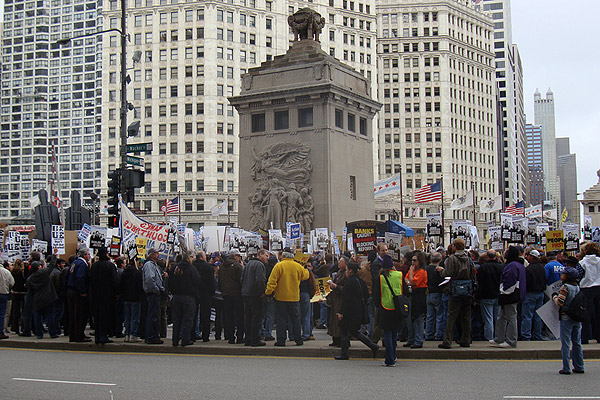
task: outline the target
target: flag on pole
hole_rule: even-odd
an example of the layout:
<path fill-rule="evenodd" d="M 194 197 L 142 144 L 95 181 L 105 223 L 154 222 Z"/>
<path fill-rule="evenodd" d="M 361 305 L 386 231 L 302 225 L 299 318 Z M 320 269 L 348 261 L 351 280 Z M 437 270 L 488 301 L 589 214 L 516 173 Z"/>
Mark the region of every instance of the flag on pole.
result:
<path fill-rule="evenodd" d="M 561 217 L 561 221 L 563 224 L 566 220 L 568 216 L 568 212 L 566 207 L 565 207 L 562 213 Z"/>
<path fill-rule="evenodd" d="M 222 202 L 212 207 L 211 206 L 210 212 L 211 210 L 211 215 L 215 217 L 221 215 L 228 215 L 228 205 L 226 201 Z"/>
<path fill-rule="evenodd" d="M 512 215 L 524 215 L 524 201 L 520 201 L 516 203 L 511 205 L 506 208 L 505 212 Z"/>
<path fill-rule="evenodd" d="M 388 178 L 377 181 L 374 184 L 374 197 L 378 197 L 390 194 L 396 193 L 400 194 L 400 174 L 396 174 Z"/>
<path fill-rule="evenodd" d="M 421 188 L 415 190 L 414 194 L 415 202 L 420 203 L 433 201 L 438 200 L 442 200 L 441 181 L 439 181 L 433 184 L 424 186 Z"/>
<path fill-rule="evenodd" d="M 543 217 L 548 219 L 557 220 L 557 211 L 554 207 L 553 209 L 551 209 L 543 211 Z"/>
<path fill-rule="evenodd" d="M 177 195 L 175 198 L 167 202 L 161 207 L 161 211 L 166 214 L 174 212 L 179 212 L 179 198 Z"/>
<path fill-rule="evenodd" d="M 487 213 L 491 212 L 500 211 L 502 208 L 502 195 L 500 195 L 488 200 L 483 200 L 480 204 L 480 212 L 483 213 Z"/>
<path fill-rule="evenodd" d="M 543 216 L 542 215 L 542 204 L 539 204 L 539 205 L 526 208 L 525 211 L 525 216 L 529 218 L 534 218 Z"/>
<path fill-rule="evenodd" d="M 473 206 L 473 200 L 474 194 L 472 190 L 466 194 L 452 201 L 450 206 L 450 210 L 458 210 Z"/>

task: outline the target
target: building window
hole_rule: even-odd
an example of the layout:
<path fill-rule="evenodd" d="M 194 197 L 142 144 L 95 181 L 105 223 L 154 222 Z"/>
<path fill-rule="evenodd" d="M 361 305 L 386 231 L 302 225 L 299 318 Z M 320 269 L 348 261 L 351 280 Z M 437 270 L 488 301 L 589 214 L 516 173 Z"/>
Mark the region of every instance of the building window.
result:
<path fill-rule="evenodd" d="M 263 113 L 261 114 L 256 114 L 252 115 L 252 132 L 261 132 L 265 131 L 265 114 Z"/>
<path fill-rule="evenodd" d="M 298 109 L 298 123 L 299 127 L 308 127 L 313 126 L 313 111 L 312 107 L 308 108 Z"/>
<path fill-rule="evenodd" d="M 335 109 L 335 126 L 339 128 L 343 129 L 343 111 L 339 109 Z"/>
<path fill-rule="evenodd" d="M 289 115 L 288 110 L 284 110 L 286 111 L 278 111 L 274 112 L 274 129 L 276 130 L 287 129 L 289 128 Z"/>
<path fill-rule="evenodd" d="M 348 113 L 348 130 L 352 132 L 355 132 L 355 115 L 353 114 Z"/>

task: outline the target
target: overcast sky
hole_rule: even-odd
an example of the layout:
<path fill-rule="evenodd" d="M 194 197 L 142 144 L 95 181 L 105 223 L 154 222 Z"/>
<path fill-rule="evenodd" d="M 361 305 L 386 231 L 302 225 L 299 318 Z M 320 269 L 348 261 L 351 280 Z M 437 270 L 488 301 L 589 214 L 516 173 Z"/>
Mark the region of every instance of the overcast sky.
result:
<path fill-rule="evenodd" d="M 524 97 L 527 122 L 533 123 L 533 94 L 538 87 L 543 97 L 550 86 L 554 93 L 557 137 L 570 137 L 571 151 L 577 154 L 578 179 L 578 191 L 582 192 L 599 181 L 595 173 L 600 167 L 600 112 L 596 94 L 600 94 L 600 75 L 597 68 L 600 63 L 600 57 L 597 44 L 594 40 L 598 35 L 598 15 L 600 15 L 600 2 L 593 0 L 576 3 L 563 0 L 512 0 L 512 16 L 513 42 L 519 46 L 524 72 Z M 2 16 L 4 0 L 0 0 L 0 17 Z"/>

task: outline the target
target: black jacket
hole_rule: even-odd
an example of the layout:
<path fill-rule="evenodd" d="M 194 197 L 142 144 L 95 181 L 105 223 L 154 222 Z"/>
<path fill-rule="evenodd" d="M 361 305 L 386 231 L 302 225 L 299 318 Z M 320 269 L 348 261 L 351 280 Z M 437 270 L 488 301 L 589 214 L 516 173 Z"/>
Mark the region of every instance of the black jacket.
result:
<path fill-rule="evenodd" d="M 480 266 L 476 276 L 478 284 L 477 297 L 480 299 L 495 299 L 499 297 L 500 291 L 500 285 L 502 273 L 504 267 L 503 264 L 493 261 L 489 261 Z"/>
<path fill-rule="evenodd" d="M 120 292 L 122 297 L 124 301 L 129 302 L 141 302 L 143 289 L 142 284 L 142 272 L 133 265 L 129 265 L 123 272 L 121 276 L 120 287 Z"/>
<path fill-rule="evenodd" d="M 210 297 L 214 294 L 215 290 L 216 282 L 214 276 L 214 270 L 212 265 L 202 260 L 198 259 L 193 262 L 193 264 L 199 275 L 200 279 L 200 283 L 199 292 L 200 296 L 205 296 Z"/>
<path fill-rule="evenodd" d="M 526 274 L 527 292 L 541 292 L 545 291 L 547 283 L 546 279 L 545 268 L 543 264 L 539 263 L 531 263 L 525 268 Z"/>
<path fill-rule="evenodd" d="M 225 260 L 219 270 L 219 280 L 218 284 L 223 296 L 241 296 L 241 286 L 242 266 L 235 260 L 233 256 L 228 256 Z"/>
<path fill-rule="evenodd" d="M 426 267 L 427 277 L 427 281 L 429 293 L 443 293 L 443 288 L 438 285 L 443 282 L 444 279 L 442 278 L 441 273 L 436 270 L 437 266 L 433 265 L 429 265 Z"/>
<path fill-rule="evenodd" d="M 30 275 L 27 279 L 27 287 L 31 295 L 33 295 L 33 308 L 36 312 L 41 310 L 50 305 L 58 299 L 56 292 L 50 281 L 50 270 L 47 268 L 42 268 Z"/>
<path fill-rule="evenodd" d="M 349 332 L 355 332 L 360 328 L 363 311 L 364 306 L 368 295 L 368 291 L 365 283 L 357 275 L 353 275 L 345 280 L 343 291 L 342 304 L 340 312 L 343 316 L 340 325 L 348 328 Z"/>
<path fill-rule="evenodd" d="M 176 267 L 172 268 L 169 274 L 169 291 L 174 295 L 190 296 L 198 299 L 199 293 L 198 289 L 200 286 L 200 276 L 194 266 L 188 262 L 184 261 L 180 261 Z"/>
<path fill-rule="evenodd" d="M 106 257 L 101 257 L 99 261 L 95 262 L 92 266 L 90 272 L 90 279 L 91 299 L 93 307 L 97 309 L 106 309 L 112 306 L 115 300 L 115 291 L 117 280 L 116 266 Z"/>

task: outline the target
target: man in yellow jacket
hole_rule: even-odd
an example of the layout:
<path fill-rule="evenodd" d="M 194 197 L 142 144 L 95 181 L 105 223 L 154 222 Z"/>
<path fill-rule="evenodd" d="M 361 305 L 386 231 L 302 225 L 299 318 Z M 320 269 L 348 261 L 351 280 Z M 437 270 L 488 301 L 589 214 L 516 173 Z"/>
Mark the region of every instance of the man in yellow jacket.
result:
<path fill-rule="evenodd" d="M 288 328 L 288 317 L 291 322 L 290 337 L 296 341 L 296 345 L 301 346 L 303 342 L 301 335 L 300 308 L 299 304 L 300 296 L 300 291 L 299 286 L 301 281 L 309 278 L 309 274 L 308 270 L 298 263 L 293 260 L 294 256 L 289 248 L 285 248 L 282 254 L 282 261 L 276 264 L 273 269 L 268 280 L 265 292 L 267 296 L 267 301 L 272 301 L 271 297 L 274 297 L 275 301 L 276 339 L 275 346 L 285 346 L 286 336 Z"/>

